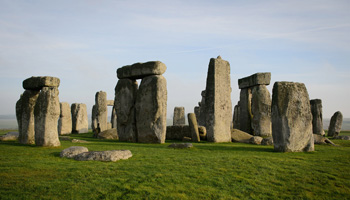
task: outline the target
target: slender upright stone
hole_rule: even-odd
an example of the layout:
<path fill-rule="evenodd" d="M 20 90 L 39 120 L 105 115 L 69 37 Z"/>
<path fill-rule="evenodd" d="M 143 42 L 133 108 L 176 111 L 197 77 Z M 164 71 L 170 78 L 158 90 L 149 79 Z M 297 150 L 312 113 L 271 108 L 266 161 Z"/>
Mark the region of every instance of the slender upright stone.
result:
<path fill-rule="evenodd" d="M 240 104 L 239 100 L 237 104 L 234 108 L 233 121 L 233 127 L 231 128 L 238 129 L 240 130 Z"/>
<path fill-rule="evenodd" d="M 185 123 L 185 111 L 184 107 L 175 107 L 174 110 L 173 121 L 173 125 L 184 125 Z"/>
<path fill-rule="evenodd" d="M 91 120 L 91 127 L 93 132 L 97 134 L 97 133 L 101 132 L 99 126 L 98 128 L 98 124 L 97 115 L 98 117 L 97 110 L 97 105 L 93 105 L 92 109 Z"/>
<path fill-rule="evenodd" d="M 274 145 L 274 150 L 282 152 L 289 152 L 312 151 L 314 150 L 314 140 L 312 130 L 312 117 L 308 93 L 304 83 L 282 82 L 276 82 L 273 87 L 272 108 L 271 119 L 272 117 L 272 133 Z"/>
<path fill-rule="evenodd" d="M 34 112 L 35 118 L 35 144 L 38 146 L 55 147 L 60 146 L 60 142 L 58 136 L 58 131 L 57 129 L 58 125 L 58 121 L 60 114 L 59 92 L 57 87 L 43 87 L 40 93 L 36 103 Z"/>
<path fill-rule="evenodd" d="M 197 120 L 197 124 L 200 122 L 198 122 L 200 115 L 200 107 L 199 106 L 195 106 L 194 108 L 194 112 Z"/>
<path fill-rule="evenodd" d="M 21 108 L 22 114 L 21 113 L 22 121 L 22 125 L 21 130 L 19 133 L 19 143 L 24 144 L 35 144 L 35 127 L 34 120 L 35 122 L 34 115 L 34 108 L 40 91 L 34 90 L 25 90 L 25 91 L 22 96 L 22 110 Z"/>
<path fill-rule="evenodd" d="M 198 125 L 203 126 L 205 126 L 206 115 L 205 106 L 205 100 L 206 92 L 204 89 L 201 93 L 202 99 L 200 103 L 200 114 L 198 120 Z"/>
<path fill-rule="evenodd" d="M 205 108 L 206 121 L 205 122 L 207 131 L 207 135 L 208 141 L 215 142 L 231 142 L 231 132 L 230 128 L 232 118 L 231 90 L 230 79 L 230 66 L 229 62 L 224 60 L 220 56 L 216 59 L 212 58 L 209 63 L 206 87 Z"/>
<path fill-rule="evenodd" d="M 103 132 L 103 131 L 107 130 L 108 113 L 107 104 L 107 93 L 102 91 L 100 91 L 96 93 L 95 98 L 96 112 L 97 116 L 97 121 L 99 129 L 99 132 Z"/>
<path fill-rule="evenodd" d="M 70 103 L 65 102 L 61 102 L 60 105 L 60 117 L 58 123 L 58 134 L 60 135 L 64 135 L 71 134 L 72 130 L 72 123 L 71 112 L 71 108 L 69 104 Z"/>
<path fill-rule="evenodd" d="M 194 113 L 188 113 L 188 118 L 189 126 L 191 130 L 191 137 L 193 142 L 199 142 L 200 140 L 199 132 L 198 127 L 197 121 L 196 117 Z"/>
<path fill-rule="evenodd" d="M 21 94 L 20 98 L 16 103 L 16 117 L 18 126 L 18 130 L 20 136 L 21 135 L 22 127 L 22 94 Z"/>
<path fill-rule="evenodd" d="M 312 99 L 314 100 L 310 100 L 311 110 L 313 118 L 312 122 L 313 128 L 313 134 L 323 135 L 325 134 L 323 129 L 323 125 L 322 108 L 322 100 L 320 99 Z"/>
<path fill-rule="evenodd" d="M 251 88 L 242 88 L 240 92 L 240 103 L 239 107 L 240 109 L 239 113 L 240 129 L 238 129 L 247 133 L 252 133 L 251 122 L 252 119 L 251 102 L 252 97 Z"/>
<path fill-rule="evenodd" d="M 111 119 L 112 128 L 117 128 L 117 116 L 115 107 L 113 105 Z"/>
<path fill-rule="evenodd" d="M 343 116 L 341 112 L 340 111 L 336 111 L 338 112 L 335 112 L 333 116 L 331 118 L 330 124 L 328 130 L 328 136 L 333 137 L 334 137 L 338 136 L 341 130 L 343 120 Z"/>
<path fill-rule="evenodd" d="M 138 142 L 145 143 L 164 143 L 166 135 L 166 122 L 167 100 L 167 86 L 166 79 L 161 75 L 154 75 L 143 78 L 138 91 L 135 105 L 136 109 L 136 120 L 138 135 Z M 118 117 L 119 120 L 119 114 Z"/>
<path fill-rule="evenodd" d="M 135 116 L 135 102 L 138 86 L 137 81 L 129 79 L 120 79 L 117 84 L 115 88 L 115 95 L 114 106 L 116 110 L 117 118 L 117 130 L 120 141 L 137 142 L 137 136 Z"/>
<path fill-rule="evenodd" d="M 259 85 L 252 87 L 252 97 L 251 104 L 252 102 L 251 108 L 253 117 L 252 118 L 251 126 L 253 130 L 253 132 L 255 136 L 270 136 L 272 135 L 271 120 L 271 99 L 270 94 L 265 85 Z"/>
<path fill-rule="evenodd" d="M 71 105 L 72 119 L 72 133 L 87 133 L 88 131 L 88 120 L 86 104 L 80 103 L 74 103 Z"/>

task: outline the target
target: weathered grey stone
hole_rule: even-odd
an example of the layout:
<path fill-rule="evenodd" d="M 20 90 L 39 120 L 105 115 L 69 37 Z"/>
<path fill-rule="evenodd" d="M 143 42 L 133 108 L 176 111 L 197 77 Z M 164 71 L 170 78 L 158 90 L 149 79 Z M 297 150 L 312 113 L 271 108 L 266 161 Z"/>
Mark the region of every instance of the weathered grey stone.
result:
<path fill-rule="evenodd" d="M 192 143 L 174 143 L 170 145 L 167 147 L 172 148 L 182 149 L 187 148 L 192 148 L 193 147 Z"/>
<path fill-rule="evenodd" d="M 258 136 L 254 136 L 250 138 L 249 141 L 250 144 L 255 144 L 260 145 L 263 139 L 262 137 Z"/>
<path fill-rule="evenodd" d="M 251 106 L 251 101 L 252 97 L 251 88 L 243 88 L 245 89 L 241 89 L 240 94 L 239 109 L 239 130 L 249 133 L 253 133 L 251 126 L 252 115 Z"/>
<path fill-rule="evenodd" d="M 60 156 L 61 157 L 72 158 L 79 154 L 86 152 L 88 152 L 88 148 L 81 146 L 72 146 L 70 147 L 65 149 L 61 151 Z"/>
<path fill-rule="evenodd" d="M 272 108 L 272 132 L 274 144 L 274 150 L 282 152 L 289 152 L 312 151 L 314 150 L 314 142 L 312 130 L 312 117 L 308 93 L 304 83 L 282 82 L 276 82 L 273 87 Z"/>
<path fill-rule="evenodd" d="M 206 92 L 204 89 L 201 93 L 202 99 L 200 103 L 200 115 L 198 119 L 198 125 L 203 126 L 205 126 L 206 115 L 205 106 L 205 100 Z"/>
<path fill-rule="evenodd" d="M 239 100 L 236 106 L 235 104 L 234 110 L 232 124 L 232 128 L 236 129 L 240 129 L 240 109 L 241 109 L 239 104 L 240 104 Z"/>
<path fill-rule="evenodd" d="M 330 144 L 334 146 L 338 146 L 336 145 L 331 141 L 327 138 L 321 135 L 317 134 L 313 134 L 314 136 L 314 144 Z"/>
<path fill-rule="evenodd" d="M 189 126 L 187 125 L 179 125 L 175 126 L 167 126 L 166 133 L 166 140 L 182 140 L 183 137 L 191 137 L 191 130 Z"/>
<path fill-rule="evenodd" d="M 115 162 L 119 160 L 125 160 L 133 156 L 130 150 L 111 150 L 109 151 L 97 151 L 87 152 L 81 153 L 75 156 L 74 157 L 75 160 L 82 161 L 87 161 L 91 160 L 100 161 L 108 161 Z"/>
<path fill-rule="evenodd" d="M 232 129 L 231 132 L 231 137 L 233 142 L 248 143 L 249 143 L 250 138 L 253 137 L 253 136 L 247 133 L 237 129 Z"/>
<path fill-rule="evenodd" d="M 107 124 L 108 119 L 107 98 L 107 93 L 103 91 L 100 91 L 95 94 L 95 102 L 97 114 L 97 123 L 99 128 L 99 132 L 102 132 L 108 129 Z"/>
<path fill-rule="evenodd" d="M 20 133 L 22 130 L 22 93 L 20 97 L 20 98 L 16 103 L 16 116 L 18 127 L 18 132 Z"/>
<path fill-rule="evenodd" d="M 141 63 L 137 63 L 130 65 L 124 66 L 121 68 L 117 69 L 117 77 L 120 79 L 128 78 L 131 79 L 141 79 L 148 76 L 157 75 L 162 75 L 166 70 L 166 65 L 163 63 L 159 61 L 149 61 L 151 62 Z"/>
<path fill-rule="evenodd" d="M 270 136 L 272 135 L 271 124 L 271 99 L 270 94 L 265 85 L 259 85 L 253 87 L 252 90 L 251 109 L 253 117 L 252 116 L 251 126 L 253 130 L 254 135 L 257 136 Z"/>
<path fill-rule="evenodd" d="M 17 140 L 19 136 L 19 132 L 9 132 L 4 135 L 0 136 L 0 141 L 10 141 Z"/>
<path fill-rule="evenodd" d="M 97 134 L 98 133 L 100 132 L 100 128 L 98 127 L 97 114 L 98 116 L 97 109 L 97 105 L 93 105 L 92 109 L 91 120 L 91 127 L 93 132 Z"/>
<path fill-rule="evenodd" d="M 167 85 L 166 80 L 163 76 L 159 75 L 154 75 L 143 78 L 138 91 L 135 105 L 136 109 L 136 122 L 138 134 L 138 142 L 145 143 L 164 143 L 166 135 L 166 123 L 167 101 Z"/>
<path fill-rule="evenodd" d="M 328 130 L 328 135 L 329 137 L 333 137 L 338 136 L 341 130 L 343 120 L 343 116 L 341 112 L 340 111 L 336 111 L 331 118 Z"/>
<path fill-rule="evenodd" d="M 27 90 L 40 90 L 44 87 L 59 87 L 60 83 L 60 79 L 55 77 L 45 76 L 41 76 L 35 77 L 33 76 L 23 81 L 23 88 Z"/>
<path fill-rule="evenodd" d="M 109 129 L 104 131 L 100 133 L 98 133 L 97 138 L 100 139 L 109 139 L 118 140 L 118 136 L 117 129 L 115 128 L 111 128 L 113 129 Z"/>
<path fill-rule="evenodd" d="M 185 111 L 184 107 L 176 107 L 174 108 L 173 121 L 173 125 L 184 125 L 185 123 Z"/>
<path fill-rule="evenodd" d="M 117 116 L 115 107 L 113 106 L 111 117 L 111 122 L 112 128 L 117 128 Z"/>
<path fill-rule="evenodd" d="M 190 137 L 184 137 L 183 136 L 182 141 L 187 142 L 193 141 L 192 140 L 192 138 Z"/>
<path fill-rule="evenodd" d="M 59 92 L 57 87 L 43 87 L 40 93 L 36 103 L 34 111 L 35 121 L 35 143 L 37 146 L 54 147 L 60 146 L 60 142 L 58 136 L 58 121 L 60 114 Z"/>
<path fill-rule="evenodd" d="M 68 136 L 59 136 L 59 140 L 62 141 L 71 141 L 71 138 Z"/>
<path fill-rule="evenodd" d="M 72 130 L 72 123 L 71 112 L 71 108 L 69 104 L 70 103 L 65 102 L 61 102 L 60 105 L 60 117 L 58 123 L 58 134 L 60 135 L 64 135 L 71 134 Z"/>
<path fill-rule="evenodd" d="M 70 141 L 73 143 L 89 143 L 89 142 L 85 140 L 74 139 Z"/>
<path fill-rule="evenodd" d="M 350 140 L 350 136 L 349 135 L 345 135 L 339 136 L 340 135 L 336 136 L 332 139 L 348 140 Z"/>
<path fill-rule="evenodd" d="M 88 131 L 88 120 L 86 104 L 80 103 L 74 103 L 71 105 L 72 119 L 72 133 L 87 133 Z"/>
<path fill-rule="evenodd" d="M 273 138 L 271 137 L 266 137 L 268 138 L 263 138 L 262 142 L 261 140 L 261 145 L 273 145 Z"/>
<path fill-rule="evenodd" d="M 198 142 L 200 141 L 200 137 L 199 134 L 197 121 L 196 117 L 194 113 L 188 113 L 188 120 L 191 131 L 191 137 L 193 142 Z"/>
<path fill-rule="evenodd" d="M 265 72 L 267 73 L 257 73 L 247 77 L 242 78 L 238 80 L 239 89 L 247 88 L 259 85 L 269 85 L 270 83 L 271 77 L 271 73 L 269 72 Z"/>
<path fill-rule="evenodd" d="M 107 106 L 114 106 L 114 100 L 107 100 Z"/>
<path fill-rule="evenodd" d="M 35 135 L 34 112 L 34 108 L 40 91 L 28 90 L 26 90 L 23 94 L 21 99 L 22 103 L 22 107 L 21 112 L 22 112 L 21 117 L 22 117 L 21 124 L 21 129 L 19 133 L 19 143 L 24 144 L 35 144 Z"/>
<path fill-rule="evenodd" d="M 313 128 L 313 132 L 314 134 L 323 135 L 325 134 L 323 129 L 323 125 L 322 108 L 322 103 L 321 99 L 312 99 L 314 100 L 310 100 L 311 110 L 311 111 L 313 118 L 312 122 Z"/>
<path fill-rule="evenodd" d="M 200 122 L 198 122 L 200 115 L 200 107 L 199 106 L 195 106 L 194 108 L 194 112 L 197 120 L 197 124 Z"/>
<path fill-rule="evenodd" d="M 107 129 L 112 129 L 112 125 L 111 122 L 107 122 Z"/>
<path fill-rule="evenodd" d="M 199 134 L 201 140 L 206 140 L 207 138 L 206 128 L 203 126 L 198 126 L 198 130 Z"/>
<path fill-rule="evenodd" d="M 117 118 L 117 130 L 119 137 L 119 141 L 137 142 L 137 136 L 135 116 L 135 103 L 138 86 L 137 82 L 135 80 L 125 79 L 120 79 L 117 84 L 115 88 L 115 97 L 114 106 L 116 110 Z"/>
<path fill-rule="evenodd" d="M 222 59 L 219 56 L 217 59 L 211 58 L 208 68 L 208 72 L 206 86 L 205 108 L 205 112 L 206 118 L 205 124 L 207 131 L 207 140 L 211 142 L 231 142 L 231 129 L 230 131 L 232 112 L 231 93 L 230 70 L 230 66 L 229 62 Z"/>

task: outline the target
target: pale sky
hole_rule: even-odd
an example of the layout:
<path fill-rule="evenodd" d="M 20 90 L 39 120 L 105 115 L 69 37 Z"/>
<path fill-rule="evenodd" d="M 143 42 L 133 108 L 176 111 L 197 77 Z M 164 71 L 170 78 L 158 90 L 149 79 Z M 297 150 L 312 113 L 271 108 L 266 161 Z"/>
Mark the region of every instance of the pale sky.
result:
<path fill-rule="evenodd" d="M 305 83 L 311 99 L 320 98 L 323 102 L 323 118 L 330 118 L 335 111 L 341 111 L 344 117 L 350 118 L 350 0 L 289 0 L 245 1 L 217 0 L 213 1 L 197 0 L 164 1 L 88 0 L 0 0 L 0 91 L 1 95 L 0 114 L 15 114 L 15 103 L 23 92 L 22 81 L 30 76 L 53 76 L 61 79 L 59 100 L 70 103 L 86 103 L 90 115 L 96 92 L 101 90 L 107 92 L 108 99 L 114 99 L 114 88 L 117 82 L 116 70 L 120 67 L 138 62 L 158 60 L 166 64 L 167 70 L 164 76 L 167 80 L 168 96 L 168 118 L 172 117 L 174 106 L 184 106 L 186 113 L 191 112 L 201 99 L 201 91 L 205 89 L 209 59 L 219 56 L 230 62 L 231 70 L 232 104 L 236 104 L 239 98 L 238 79 L 259 72 L 272 72 L 272 83 L 268 87 L 271 92 L 274 81 L 291 81 Z"/>

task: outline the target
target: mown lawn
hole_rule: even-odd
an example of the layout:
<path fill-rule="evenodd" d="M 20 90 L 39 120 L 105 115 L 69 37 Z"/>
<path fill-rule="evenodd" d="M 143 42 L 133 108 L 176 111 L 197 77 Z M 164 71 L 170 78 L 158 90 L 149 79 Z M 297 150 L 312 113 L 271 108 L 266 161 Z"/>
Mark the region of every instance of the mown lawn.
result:
<path fill-rule="evenodd" d="M 333 140 L 339 147 L 324 145 L 315 145 L 316 152 L 306 153 L 275 153 L 272 146 L 260 146 L 247 144 L 233 143 L 218 144 L 205 142 L 195 143 L 193 149 L 171 149 L 167 147 L 172 141 L 168 141 L 164 144 L 142 144 L 92 139 L 92 133 L 77 135 L 71 135 L 71 138 L 83 139 L 91 142 L 86 144 L 78 144 L 67 141 L 61 141 L 62 146 L 58 148 L 45 148 L 18 144 L 18 142 L 0 142 L 0 199 L 350 199 L 350 141 Z M 129 149 L 133 154 L 133 158 L 116 162 L 80 161 L 59 157 L 60 151 L 71 146 L 85 146 L 92 151 L 97 151 L 117 149 Z"/>

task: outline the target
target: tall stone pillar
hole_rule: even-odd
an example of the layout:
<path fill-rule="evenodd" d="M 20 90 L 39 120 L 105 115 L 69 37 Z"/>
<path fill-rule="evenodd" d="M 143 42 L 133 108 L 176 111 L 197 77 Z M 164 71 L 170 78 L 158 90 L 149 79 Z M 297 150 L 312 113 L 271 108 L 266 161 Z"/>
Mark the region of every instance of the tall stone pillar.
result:
<path fill-rule="evenodd" d="M 173 125 L 185 125 L 185 111 L 184 107 L 175 107 L 174 110 L 173 121 Z"/>
<path fill-rule="evenodd" d="M 311 111 L 313 118 L 312 122 L 313 128 L 313 134 L 324 135 L 325 135 L 323 128 L 323 124 L 322 109 L 322 100 L 320 99 L 312 99 L 314 100 L 310 100 L 311 110 Z"/>
<path fill-rule="evenodd" d="M 96 116 L 97 122 L 99 129 L 100 132 L 102 132 L 108 129 L 107 126 L 108 117 L 107 100 L 107 96 L 106 92 L 100 91 L 98 92 L 97 92 L 95 96 Z"/>
<path fill-rule="evenodd" d="M 112 128 L 117 128 L 117 116 L 115 107 L 113 105 L 111 119 Z"/>
<path fill-rule="evenodd" d="M 74 103 L 71 105 L 72 119 L 72 133 L 87 133 L 88 131 L 88 120 L 86 104 L 80 103 Z"/>
<path fill-rule="evenodd" d="M 257 136 L 271 136 L 272 134 L 271 119 L 271 99 L 270 94 L 265 85 L 260 85 L 252 87 L 252 98 L 251 103 L 252 118 L 252 122 L 251 122 L 254 135 Z"/>
<path fill-rule="evenodd" d="M 60 135 L 64 135 L 71 134 L 72 130 L 72 126 L 71 109 L 70 104 L 66 102 L 61 102 L 60 105 L 60 117 L 58 123 L 58 134 Z"/>
<path fill-rule="evenodd" d="M 341 130 L 343 120 L 343 116 L 341 112 L 339 111 L 338 111 L 334 113 L 335 114 L 331 117 L 330 124 L 328 130 L 328 136 L 333 137 L 334 137 L 338 136 Z"/>
<path fill-rule="evenodd" d="M 200 103 L 199 102 L 200 108 L 200 114 L 198 120 L 198 125 L 201 126 L 205 126 L 206 115 L 205 106 L 205 100 L 206 92 L 204 89 L 201 93 L 202 99 Z"/>
<path fill-rule="evenodd" d="M 240 123 L 240 130 L 245 132 L 248 133 L 252 134 L 251 121 L 252 117 L 251 104 L 252 95 L 251 90 L 250 88 L 242 88 L 240 92 L 240 107 L 239 105 L 240 110 L 239 113 L 240 113 L 239 117 Z"/>
<path fill-rule="evenodd" d="M 231 129 L 230 131 L 232 112 L 231 96 L 230 73 L 230 66 L 229 62 L 224 60 L 220 56 L 216 59 L 212 58 L 209 63 L 207 79 L 206 85 L 205 104 L 205 109 L 206 121 L 205 121 L 207 132 L 207 137 L 208 141 L 213 142 L 231 142 Z"/>

